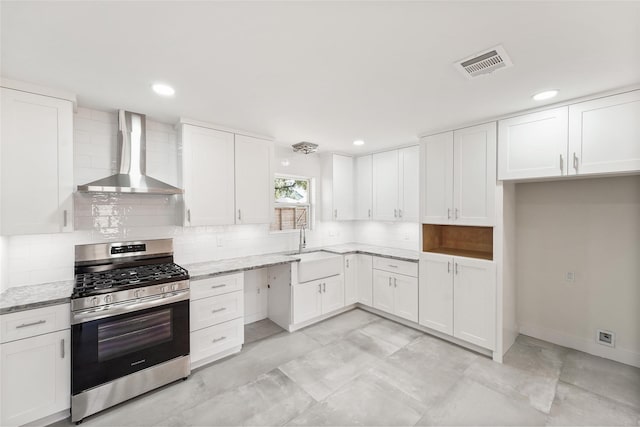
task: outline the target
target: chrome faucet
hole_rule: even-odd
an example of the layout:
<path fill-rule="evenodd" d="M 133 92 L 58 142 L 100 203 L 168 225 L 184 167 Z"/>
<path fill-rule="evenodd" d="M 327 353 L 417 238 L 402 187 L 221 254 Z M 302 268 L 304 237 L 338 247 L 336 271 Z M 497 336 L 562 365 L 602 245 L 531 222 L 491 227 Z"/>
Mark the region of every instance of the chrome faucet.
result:
<path fill-rule="evenodd" d="M 300 229 L 299 244 L 299 253 L 302 253 L 302 250 L 307 247 L 306 246 L 306 233 L 305 229 L 306 225 L 302 224 Z"/>

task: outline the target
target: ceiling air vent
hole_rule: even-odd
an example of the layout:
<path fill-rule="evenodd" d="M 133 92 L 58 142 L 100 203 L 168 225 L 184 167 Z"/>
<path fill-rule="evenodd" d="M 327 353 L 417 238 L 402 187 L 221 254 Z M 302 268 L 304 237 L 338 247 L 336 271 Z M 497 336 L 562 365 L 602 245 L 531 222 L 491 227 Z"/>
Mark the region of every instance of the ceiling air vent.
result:
<path fill-rule="evenodd" d="M 497 70 L 509 67 L 513 65 L 505 50 L 502 46 L 496 46 L 461 60 L 455 63 L 454 66 L 469 79 L 482 75 L 491 73 Z"/>

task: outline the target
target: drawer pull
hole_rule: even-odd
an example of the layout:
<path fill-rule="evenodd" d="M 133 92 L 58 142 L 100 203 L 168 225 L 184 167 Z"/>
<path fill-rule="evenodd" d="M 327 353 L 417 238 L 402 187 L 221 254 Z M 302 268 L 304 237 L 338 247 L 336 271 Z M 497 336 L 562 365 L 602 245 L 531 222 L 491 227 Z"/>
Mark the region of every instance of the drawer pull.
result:
<path fill-rule="evenodd" d="M 213 343 L 215 343 L 226 339 L 226 336 L 221 336 L 223 337 L 213 339 L 212 342 Z"/>
<path fill-rule="evenodd" d="M 46 320 L 41 320 L 34 322 L 30 323 L 26 323 L 16 326 L 16 329 L 32 326 L 33 326 L 46 323 Z"/>
<path fill-rule="evenodd" d="M 226 287 L 226 284 L 222 284 L 218 285 L 215 285 L 211 286 L 211 289 L 222 288 L 222 287 Z"/>
<path fill-rule="evenodd" d="M 217 309 L 212 310 L 212 313 L 216 313 L 221 312 L 226 310 L 226 307 L 221 307 L 223 308 Z"/>
<path fill-rule="evenodd" d="M 393 268 L 398 268 L 398 266 L 397 265 L 393 265 L 389 264 L 388 267 Z"/>
<path fill-rule="evenodd" d="M 60 343 L 60 348 L 61 358 L 64 359 L 65 357 L 65 341 L 63 338 Z"/>

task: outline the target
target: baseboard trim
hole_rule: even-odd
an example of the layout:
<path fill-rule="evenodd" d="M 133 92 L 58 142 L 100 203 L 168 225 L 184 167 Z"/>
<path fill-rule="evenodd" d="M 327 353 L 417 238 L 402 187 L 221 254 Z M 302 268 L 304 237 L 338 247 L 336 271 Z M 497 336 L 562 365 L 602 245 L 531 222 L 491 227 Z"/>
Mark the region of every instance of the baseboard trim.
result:
<path fill-rule="evenodd" d="M 66 419 L 70 419 L 71 414 L 70 412 L 70 408 L 64 410 L 37 420 L 23 425 L 23 427 L 42 426 L 47 426 Z"/>
<path fill-rule="evenodd" d="M 600 345 L 595 342 L 595 338 L 591 340 L 567 334 L 563 332 L 547 328 L 531 325 L 520 325 L 519 332 L 524 335 L 550 342 L 559 345 L 581 351 L 596 356 L 606 358 L 611 360 L 640 368 L 640 353 L 618 347 L 613 348 Z"/>
<path fill-rule="evenodd" d="M 351 310 L 357 307 L 355 304 L 352 304 L 333 311 L 312 319 L 298 323 L 299 324 L 292 324 L 287 328 L 288 332 L 293 332 L 322 321 Z"/>
<path fill-rule="evenodd" d="M 242 345 L 239 345 L 226 350 L 211 356 L 191 362 L 191 370 L 197 369 L 215 362 L 219 360 L 234 354 L 239 353 L 242 349 Z"/>

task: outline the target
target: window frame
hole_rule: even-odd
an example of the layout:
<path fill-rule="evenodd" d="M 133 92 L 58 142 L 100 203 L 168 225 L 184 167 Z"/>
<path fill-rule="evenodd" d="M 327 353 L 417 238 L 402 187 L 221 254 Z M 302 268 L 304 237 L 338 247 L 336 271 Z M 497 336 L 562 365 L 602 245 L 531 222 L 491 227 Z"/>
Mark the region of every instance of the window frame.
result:
<path fill-rule="evenodd" d="M 314 227 L 315 217 L 314 213 L 315 209 L 315 180 L 313 177 L 289 174 L 275 173 L 272 182 L 273 198 L 273 207 L 274 211 L 279 208 L 294 208 L 307 207 L 307 223 L 306 230 L 312 230 Z M 277 202 L 275 196 L 275 181 L 277 178 L 286 179 L 303 180 L 308 182 L 308 188 L 307 203 L 289 203 Z M 300 228 L 281 230 L 272 230 L 271 227 L 275 222 L 275 214 L 270 226 L 269 234 L 298 233 Z"/>

